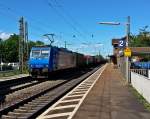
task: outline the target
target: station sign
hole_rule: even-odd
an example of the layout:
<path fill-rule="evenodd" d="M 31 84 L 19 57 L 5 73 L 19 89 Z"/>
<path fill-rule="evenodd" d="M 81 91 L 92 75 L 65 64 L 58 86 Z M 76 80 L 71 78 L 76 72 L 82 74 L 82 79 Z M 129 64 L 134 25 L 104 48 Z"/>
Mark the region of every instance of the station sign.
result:
<path fill-rule="evenodd" d="M 124 49 L 124 55 L 127 57 L 131 57 L 131 49 L 127 47 L 127 48 Z"/>
<path fill-rule="evenodd" d="M 118 45 L 119 48 L 124 48 L 126 45 L 126 40 L 122 39 L 120 39 Z"/>

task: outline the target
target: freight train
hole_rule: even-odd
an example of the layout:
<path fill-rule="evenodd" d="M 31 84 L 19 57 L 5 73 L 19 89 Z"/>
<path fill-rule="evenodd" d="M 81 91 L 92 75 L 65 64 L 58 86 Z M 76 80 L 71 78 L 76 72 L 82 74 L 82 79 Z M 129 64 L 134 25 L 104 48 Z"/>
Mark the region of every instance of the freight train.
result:
<path fill-rule="evenodd" d="M 32 47 L 30 54 L 29 63 L 28 61 L 29 66 L 29 70 L 32 77 L 36 77 L 36 78 L 41 76 L 48 77 L 51 72 L 55 72 L 58 71 L 72 68 L 83 67 L 89 65 L 96 64 L 100 63 L 100 57 L 90 56 L 85 56 L 82 54 L 70 51 L 65 48 L 59 48 L 54 46 L 50 46 L 46 45 L 48 46 L 38 46 Z"/>

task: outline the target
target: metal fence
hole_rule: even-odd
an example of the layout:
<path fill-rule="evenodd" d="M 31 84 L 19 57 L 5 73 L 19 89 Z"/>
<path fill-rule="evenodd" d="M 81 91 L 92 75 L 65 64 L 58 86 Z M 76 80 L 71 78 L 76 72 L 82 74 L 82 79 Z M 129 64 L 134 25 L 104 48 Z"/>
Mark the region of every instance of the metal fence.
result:
<path fill-rule="evenodd" d="M 130 71 L 131 71 L 144 76 L 147 77 L 149 77 L 149 70 L 147 69 L 130 69 Z"/>

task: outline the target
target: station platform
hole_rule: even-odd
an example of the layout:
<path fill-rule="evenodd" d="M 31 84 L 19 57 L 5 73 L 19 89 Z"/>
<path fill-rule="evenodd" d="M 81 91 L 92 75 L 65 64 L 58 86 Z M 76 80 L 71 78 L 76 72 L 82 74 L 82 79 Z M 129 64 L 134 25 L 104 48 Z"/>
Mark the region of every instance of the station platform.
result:
<path fill-rule="evenodd" d="M 106 64 L 106 65 L 102 67 L 96 72 L 87 79 L 80 85 L 70 92 L 65 96 L 53 105 L 47 109 L 44 113 L 40 115 L 37 119 L 150 119 L 150 111 L 146 110 L 143 105 L 143 104 L 140 103 L 136 97 L 132 92 L 130 87 L 126 82 L 120 74 L 118 69 L 114 69 L 112 64 Z"/>
<path fill-rule="evenodd" d="M 112 64 L 108 64 L 106 68 L 99 79 L 95 85 L 89 93 L 76 113 L 73 118 L 74 119 L 150 119 L 150 112 L 145 109 L 142 103 L 141 105 L 129 88 L 129 87 L 125 82 L 125 81 L 119 72 L 118 69 L 114 69 Z"/>
<path fill-rule="evenodd" d="M 16 75 L 5 77 L 0 77 L 0 83 L 6 81 L 17 79 L 18 79 L 29 76 L 29 74 L 18 74 L 20 75 Z"/>

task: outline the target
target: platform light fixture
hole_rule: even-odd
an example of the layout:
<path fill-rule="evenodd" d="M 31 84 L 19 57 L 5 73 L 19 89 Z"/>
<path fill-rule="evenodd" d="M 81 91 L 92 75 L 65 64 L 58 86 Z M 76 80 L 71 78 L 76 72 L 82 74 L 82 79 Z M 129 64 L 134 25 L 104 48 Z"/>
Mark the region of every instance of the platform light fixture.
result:
<path fill-rule="evenodd" d="M 105 24 L 110 25 L 120 25 L 120 22 L 100 22 L 97 24 L 102 24 L 107 25 Z"/>
<path fill-rule="evenodd" d="M 130 16 L 127 17 L 127 22 L 125 23 L 126 29 L 126 47 L 128 47 L 128 44 L 130 32 Z M 129 83 L 131 83 L 129 76 L 129 59 L 130 58 L 126 57 L 126 77 Z M 119 22 L 98 22 L 98 24 L 107 25 L 121 25 L 121 23 Z"/>

